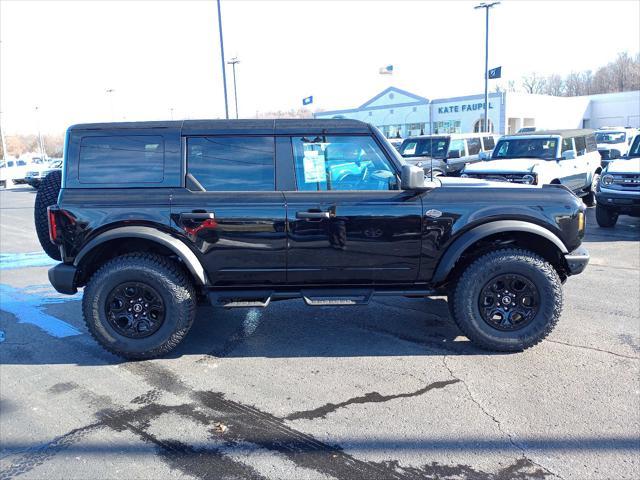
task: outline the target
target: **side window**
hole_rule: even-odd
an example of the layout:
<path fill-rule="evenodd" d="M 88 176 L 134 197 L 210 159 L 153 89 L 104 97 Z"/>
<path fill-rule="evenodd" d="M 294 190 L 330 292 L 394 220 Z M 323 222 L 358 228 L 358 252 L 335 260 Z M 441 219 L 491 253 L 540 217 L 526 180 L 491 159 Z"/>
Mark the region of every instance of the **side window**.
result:
<path fill-rule="evenodd" d="M 481 143 L 480 138 L 468 138 L 467 141 L 468 151 L 468 155 L 476 155 L 480 153 L 481 149 Z"/>
<path fill-rule="evenodd" d="M 461 139 L 457 139 L 453 140 L 453 138 L 450 143 L 449 150 L 449 152 L 457 150 L 460 151 L 460 157 L 466 156 L 465 147 L 465 140 Z"/>
<path fill-rule="evenodd" d="M 488 151 L 494 149 L 495 145 L 495 141 L 494 137 L 488 136 L 487 137 L 483 137 L 484 149 L 486 151 Z"/>
<path fill-rule="evenodd" d="M 570 138 L 563 138 L 562 141 L 562 148 L 561 153 L 565 152 L 566 151 L 573 150 L 573 140 Z"/>
<path fill-rule="evenodd" d="M 7 167 L 12 167 L 14 166 L 14 162 L 12 161 L 8 161 L 7 163 Z"/>
<path fill-rule="evenodd" d="M 78 179 L 80 183 L 92 183 L 96 184 L 107 183 L 161 183 L 164 178 L 164 140 L 162 136 L 148 135 L 114 135 L 112 136 L 90 136 L 82 137 L 80 144 L 78 172 Z"/>
<path fill-rule="evenodd" d="M 595 137 L 596 136 L 592 134 L 585 137 L 586 139 L 586 151 L 588 152 L 592 152 L 597 151 L 597 143 Z"/>
<path fill-rule="evenodd" d="M 297 187 L 299 191 L 354 190 L 394 190 L 398 189 L 397 177 L 389 161 L 372 138 L 367 136 L 328 136 L 318 137 L 310 136 L 308 137 L 292 137 Z"/>
<path fill-rule="evenodd" d="M 586 140 L 584 136 L 580 136 L 582 137 L 577 137 L 575 138 L 575 142 L 576 152 L 578 156 L 583 155 L 586 153 Z"/>
<path fill-rule="evenodd" d="M 274 147 L 274 137 L 269 136 L 259 137 L 232 137 L 217 136 L 213 137 L 191 137 L 187 139 L 187 171 L 205 191 L 271 191 L 275 190 Z M 193 191 L 201 189 L 189 186 Z"/>

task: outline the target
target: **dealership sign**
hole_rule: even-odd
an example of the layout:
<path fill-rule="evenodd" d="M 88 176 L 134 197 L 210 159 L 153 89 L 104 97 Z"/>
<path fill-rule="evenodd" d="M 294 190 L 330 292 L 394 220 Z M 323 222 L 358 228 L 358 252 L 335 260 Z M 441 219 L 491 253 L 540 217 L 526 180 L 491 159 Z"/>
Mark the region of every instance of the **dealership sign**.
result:
<path fill-rule="evenodd" d="M 451 105 L 442 107 L 438 107 L 438 114 L 455 113 L 471 111 L 482 110 L 484 109 L 484 102 L 478 102 L 480 103 L 469 104 L 455 105 Z M 489 109 L 493 109 L 493 106 L 491 102 L 489 102 Z"/>

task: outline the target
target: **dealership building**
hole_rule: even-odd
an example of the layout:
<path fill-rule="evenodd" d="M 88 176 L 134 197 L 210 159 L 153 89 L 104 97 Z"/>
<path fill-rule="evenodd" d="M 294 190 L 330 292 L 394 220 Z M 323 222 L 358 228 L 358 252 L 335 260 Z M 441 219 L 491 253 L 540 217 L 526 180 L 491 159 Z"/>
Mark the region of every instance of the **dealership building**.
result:
<path fill-rule="evenodd" d="M 515 133 L 519 129 L 526 126 L 534 126 L 541 129 L 580 128 L 599 128 L 605 126 L 632 126 L 640 129 L 640 91 L 625 92 L 573 97 L 561 97 L 510 92 L 490 93 L 488 115 L 490 131 L 501 134 Z M 318 112 L 314 118 L 347 118 L 360 120 L 377 126 L 389 138 L 423 134 L 466 133 L 482 130 L 484 110 L 484 95 L 477 95 L 435 99 L 429 99 L 395 87 L 389 87 L 357 108 Z"/>

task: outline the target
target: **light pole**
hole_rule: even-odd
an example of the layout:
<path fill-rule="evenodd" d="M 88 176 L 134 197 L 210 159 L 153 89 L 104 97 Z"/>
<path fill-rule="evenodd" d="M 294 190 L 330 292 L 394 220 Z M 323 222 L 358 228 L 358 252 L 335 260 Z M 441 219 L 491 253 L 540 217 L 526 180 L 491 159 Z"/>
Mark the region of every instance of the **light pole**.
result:
<path fill-rule="evenodd" d="M 174 120 L 174 109 L 172 106 L 170 109 L 170 114 L 171 120 Z"/>
<path fill-rule="evenodd" d="M 217 0 L 218 19 L 219 27 L 220 48 L 221 54 L 222 73 L 223 79 L 224 98 L 225 110 L 225 118 L 229 119 L 228 105 L 227 94 L 226 73 L 225 68 L 226 68 L 224 56 L 223 36 L 222 27 L 221 13 L 220 0 Z"/>
<path fill-rule="evenodd" d="M 489 28 L 489 9 L 496 5 L 497 5 L 501 2 L 497 2 L 487 3 L 484 2 L 474 7 L 476 9 L 484 8 L 485 10 L 485 72 L 484 76 L 485 80 L 484 103 L 484 120 L 483 124 L 484 132 L 489 132 L 488 125 L 488 50 Z"/>
<path fill-rule="evenodd" d="M 41 133 L 40 125 L 39 106 L 35 106 L 36 119 L 37 123 L 38 135 L 38 139 L 39 147 L 41 158 L 44 162 L 44 157 L 46 156 L 46 152 L 44 148 L 44 145 Z"/>
<path fill-rule="evenodd" d="M 2 144 L 3 154 L 3 160 L 5 160 L 6 162 L 7 154 L 5 136 L 4 126 L 3 126 L 1 118 L 2 112 L 0 112 L 0 135 Z"/>
<path fill-rule="evenodd" d="M 236 64 L 240 63 L 236 56 L 229 60 L 227 63 L 232 65 L 233 73 L 234 95 L 235 107 L 236 115 L 236 119 L 238 119 L 238 109 L 237 92 L 236 71 Z"/>

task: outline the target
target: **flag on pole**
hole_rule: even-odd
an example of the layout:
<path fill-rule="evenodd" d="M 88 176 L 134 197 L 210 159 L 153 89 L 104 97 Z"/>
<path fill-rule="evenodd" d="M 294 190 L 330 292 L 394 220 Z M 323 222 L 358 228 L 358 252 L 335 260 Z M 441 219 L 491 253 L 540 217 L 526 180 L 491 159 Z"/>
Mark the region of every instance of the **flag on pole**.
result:
<path fill-rule="evenodd" d="M 501 78 L 501 66 L 489 70 L 488 75 L 488 79 L 496 79 Z"/>
<path fill-rule="evenodd" d="M 388 65 L 384 67 L 381 67 L 379 70 L 379 74 L 384 75 L 391 75 L 393 72 L 393 65 Z"/>
<path fill-rule="evenodd" d="M 302 102 L 303 106 L 309 105 L 313 103 L 313 96 L 309 96 L 302 99 Z"/>

